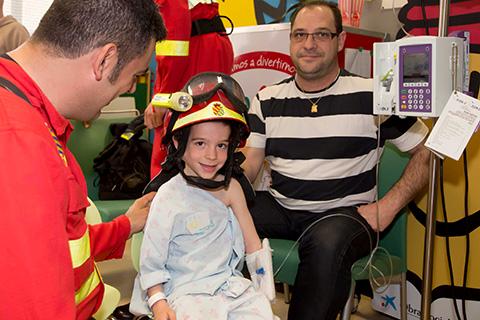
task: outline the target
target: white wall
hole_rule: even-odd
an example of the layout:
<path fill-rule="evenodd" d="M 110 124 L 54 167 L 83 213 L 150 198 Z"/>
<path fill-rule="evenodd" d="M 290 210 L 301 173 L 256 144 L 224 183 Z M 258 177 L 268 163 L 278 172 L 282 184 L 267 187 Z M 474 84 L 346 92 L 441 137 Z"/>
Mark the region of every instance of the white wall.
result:
<path fill-rule="evenodd" d="M 4 14 L 13 16 L 21 23 L 26 27 L 30 34 L 36 29 L 42 16 L 43 16 L 50 6 L 53 0 L 4 0 Z"/>
<path fill-rule="evenodd" d="M 364 5 L 362 17 L 361 16 L 360 28 L 369 30 L 373 31 L 384 32 L 388 33 L 390 36 L 390 41 L 394 40 L 396 34 L 400 28 L 400 23 L 397 18 L 393 13 L 392 9 L 382 9 L 382 0 L 373 0 L 369 1 L 365 0 Z M 397 16 L 400 8 L 396 8 L 395 11 Z"/>

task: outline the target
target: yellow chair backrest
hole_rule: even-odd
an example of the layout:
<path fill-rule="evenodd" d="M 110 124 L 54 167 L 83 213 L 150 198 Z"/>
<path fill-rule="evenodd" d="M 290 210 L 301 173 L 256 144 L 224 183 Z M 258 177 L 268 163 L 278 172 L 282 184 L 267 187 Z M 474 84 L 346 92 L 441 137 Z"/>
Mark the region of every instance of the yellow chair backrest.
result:
<path fill-rule="evenodd" d="M 109 285 L 104 283 L 105 290 L 101 306 L 99 310 L 92 317 L 97 320 L 104 320 L 108 318 L 113 312 L 117 307 L 121 297 L 119 290 Z M 101 217 L 99 212 L 97 208 L 93 202 L 89 197 L 88 200 L 90 202 L 90 206 L 87 208 L 85 217 L 87 224 L 92 225 L 102 223 Z"/>
<path fill-rule="evenodd" d="M 140 252 L 141 246 L 143 239 L 143 232 L 139 232 L 139 233 L 134 234 L 131 239 L 131 257 L 134 268 L 138 273 L 139 270 L 139 266 Z"/>
<path fill-rule="evenodd" d="M 85 219 L 87 223 L 88 224 L 92 225 L 101 223 L 102 222 L 100 214 L 96 206 L 93 201 L 89 198 L 88 199 L 90 205 L 87 209 L 86 212 Z"/>

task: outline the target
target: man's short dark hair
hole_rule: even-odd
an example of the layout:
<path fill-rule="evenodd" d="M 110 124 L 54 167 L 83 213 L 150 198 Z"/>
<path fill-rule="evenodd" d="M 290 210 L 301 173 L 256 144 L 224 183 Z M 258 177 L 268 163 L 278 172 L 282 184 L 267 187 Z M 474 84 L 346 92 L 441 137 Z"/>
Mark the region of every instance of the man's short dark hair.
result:
<path fill-rule="evenodd" d="M 300 1 L 297 6 L 295 10 L 292 14 L 290 20 L 292 27 L 297 16 L 298 12 L 304 8 L 309 7 L 314 7 L 321 6 L 330 8 L 333 14 L 335 23 L 336 33 L 340 33 L 343 31 L 342 20 L 342 16 L 341 12 L 336 4 L 327 1 L 319 0 L 307 0 L 303 1 Z"/>
<path fill-rule="evenodd" d="M 152 40 L 160 41 L 166 38 L 166 30 L 157 6 L 153 0 L 54 0 L 51 6 L 41 20 L 39 25 L 31 37 L 32 42 L 37 42 L 47 46 L 50 54 L 71 59 L 77 58 L 93 50 L 109 43 L 114 43 L 118 48 L 118 63 L 110 78 L 111 83 L 115 81 L 123 67 L 134 59 L 144 54 Z"/>

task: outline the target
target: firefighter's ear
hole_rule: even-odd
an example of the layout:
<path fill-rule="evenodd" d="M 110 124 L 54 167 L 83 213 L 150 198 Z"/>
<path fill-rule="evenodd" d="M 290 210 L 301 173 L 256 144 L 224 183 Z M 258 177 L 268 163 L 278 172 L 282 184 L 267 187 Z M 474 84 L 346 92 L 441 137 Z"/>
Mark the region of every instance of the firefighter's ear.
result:
<path fill-rule="evenodd" d="M 118 49 L 117 44 L 109 43 L 105 45 L 96 49 L 92 57 L 92 63 L 93 73 L 95 77 L 95 80 L 100 81 L 106 77 L 108 78 L 113 72 L 118 62 Z"/>

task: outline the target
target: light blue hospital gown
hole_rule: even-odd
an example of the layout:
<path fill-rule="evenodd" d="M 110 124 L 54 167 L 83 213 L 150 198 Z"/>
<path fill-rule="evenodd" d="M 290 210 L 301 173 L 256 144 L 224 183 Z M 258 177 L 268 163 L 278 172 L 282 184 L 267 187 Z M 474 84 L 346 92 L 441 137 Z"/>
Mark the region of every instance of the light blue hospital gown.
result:
<path fill-rule="evenodd" d="M 186 180 L 179 173 L 159 189 L 152 203 L 141 248 L 140 259 L 140 270 L 135 281 L 130 310 L 137 314 L 147 314 L 151 312 L 146 303 L 146 289 L 158 284 L 162 284 L 170 306 L 175 310 L 177 319 L 262 319 L 271 320 L 273 316 L 269 302 L 262 294 L 255 291 L 250 281 L 244 278 L 239 270 L 243 266 L 244 247 L 243 238 L 238 222 L 231 209 L 207 191 L 187 184 Z"/>

